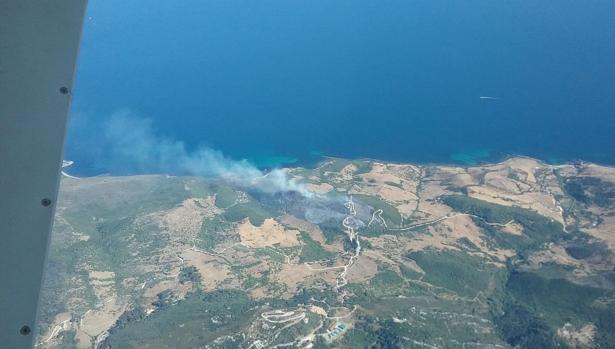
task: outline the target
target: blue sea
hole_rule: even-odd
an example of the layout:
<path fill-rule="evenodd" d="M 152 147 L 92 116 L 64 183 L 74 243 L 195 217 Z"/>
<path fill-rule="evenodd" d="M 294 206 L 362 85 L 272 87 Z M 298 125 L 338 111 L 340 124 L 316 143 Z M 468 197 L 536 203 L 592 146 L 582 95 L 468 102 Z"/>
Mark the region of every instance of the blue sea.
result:
<path fill-rule="evenodd" d="M 262 167 L 312 163 L 324 155 L 349 158 L 373 158 L 402 162 L 471 164 L 497 160 L 510 155 L 526 155 L 552 162 L 583 160 L 615 165 L 615 0 L 546 0 L 528 1 L 496 0 L 445 1 L 441 0 L 121 0 L 91 0 L 87 11 L 74 93 L 71 124 L 65 158 L 75 160 L 77 173 L 105 172 L 96 161 L 102 150 L 93 151 L 82 133 L 83 128 L 123 110 L 151 121 L 151 127 L 166 138 L 183 141 L 190 150 L 205 146 L 217 149 L 235 159 L 246 158 Z"/>

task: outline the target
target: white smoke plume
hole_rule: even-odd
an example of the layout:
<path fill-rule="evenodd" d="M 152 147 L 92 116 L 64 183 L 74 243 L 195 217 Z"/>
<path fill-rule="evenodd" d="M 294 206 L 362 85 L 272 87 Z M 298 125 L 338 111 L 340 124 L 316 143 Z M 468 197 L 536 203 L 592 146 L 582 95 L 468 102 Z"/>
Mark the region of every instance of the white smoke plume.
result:
<path fill-rule="evenodd" d="M 189 151 L 183 142 L 171 139 L 158 135 L 153 129 L 151 120 L 134 116 L 130 111 L 123 111 L 114 114 L 106 121 L 94 128 L 98 129 L 96 133 L 86 132 L 87 136 L 82 134 L 78 137 L 87 144 L 81 146 L 82 150 L 87 147 L 100 163 L 101 167 L 114 173 L 159 173 L 183 175 L 193 175 L 219 178 L 241 186 L 254 188 L 269 193 L 296 191 L 305 196 L 313 195 L 302 184 L 288 177 L 286 170 L 282 169 L 275 169 L 266 173 L 260 170 L 246 160 L 234 160 L 225 156 L 222 152 L 206 147 L 202 147 L 195 151 Z M 86 122 L 75 127 L 83 129 L 87 126 L 91 130 L 93 126 L 91 122 Z"/>

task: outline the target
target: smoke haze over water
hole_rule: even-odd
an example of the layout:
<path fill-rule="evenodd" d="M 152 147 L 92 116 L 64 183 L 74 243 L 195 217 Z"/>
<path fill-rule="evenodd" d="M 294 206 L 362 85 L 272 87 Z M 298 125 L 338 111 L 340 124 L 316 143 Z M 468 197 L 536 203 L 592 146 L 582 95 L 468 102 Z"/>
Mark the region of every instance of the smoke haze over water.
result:
<path fill-rule="evenodd" d="M 89 165 L 100 173 L 108 172 L 115 175 L 138 174 L 152 174 L 191 175 L 220 178 L 241 186 L 249 186 L 269 193 L 291 191 L 296 191 L 306 195 L 311 195 L 303 185 L 288 177 L 284 169 L 275 169 L 265 173 L 246 160 L 235 160 L 225 156 L 222 152 L 208 147 L 200 147 L 193 151 L 189 150 L 183 142 L 162 136 L 155 131 L 150 119 L 135 116 L 132 112 L 125 110 L 113 114 L 108 119 L 96 122 L 83 115 L 79 115 L 72 121 L 69 137 L 69 148 L 73 154 L 67 154 L 67 158 L 75 158 L 79 167 L 79 159 L 90 159 L 93 163 Z"/>

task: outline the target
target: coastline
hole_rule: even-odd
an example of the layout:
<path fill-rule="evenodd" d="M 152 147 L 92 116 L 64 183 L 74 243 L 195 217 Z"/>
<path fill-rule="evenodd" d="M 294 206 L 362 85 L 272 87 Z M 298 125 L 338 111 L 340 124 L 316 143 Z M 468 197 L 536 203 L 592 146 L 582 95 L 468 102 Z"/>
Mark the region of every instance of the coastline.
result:
<path fill-rule="evenodd" d="M 293 161 L 275 165 L 274 161 L 266 162 L 269 166 L 255 166 L 260 170 L 267 173 L 275 169 L 286 169 L 290 170 L 301 169 L 312 170 L 322 166 L 322 164 L 328 161 L 370 162 L 394 165 L 408 165 L 424 167 L 456 167 L 464 169 L 500 165 L 508 161 L 518 159 L 525 159 L 535 161 L 543 166 L 552 167 L 583 165 L 592 165 L 609 168 L 615 168 L 615 164 L 605 164 L 581 159 L 577 159 L 565 161 L 551 162 L 547 160 L 521 154 L 507 154 L 495 160 L 482 160 L 472 164 L 460 163 L 452 161 L 446 162 L 424 162 L 400 161 L 365 157 L 353 158 L 349 158 L 327 155 L 322 155 L 316 160 L 305 162 L 299 159 L 281 156 L 272 157 L 272 159 L 292 159 Z M 67 177 L 74 178 L 110 177 L 148 175 L 192 176 L 200 176 L 197 174 L 178 174 L 151 172 L 138 172 L 123 174 L 114 174 L 110 172 L 102 172 L 97 174 L 87 175 L 81 175 L 79 169 L 76 174 L 69 172 L 66 168 L 77 169 L 79 165 L 69 160 L 62 160 L 70 165 L 63 166 L 62 174 Z"/>

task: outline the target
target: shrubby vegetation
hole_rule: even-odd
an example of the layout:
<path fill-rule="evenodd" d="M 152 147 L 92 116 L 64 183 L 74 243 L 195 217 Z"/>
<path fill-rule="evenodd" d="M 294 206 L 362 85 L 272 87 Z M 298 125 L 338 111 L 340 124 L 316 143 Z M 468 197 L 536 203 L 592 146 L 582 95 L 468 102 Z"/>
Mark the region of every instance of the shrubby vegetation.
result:
<path fill-rule="evenodd" d="M 112 334 L 134 322 L 142 320 L 146 315 L 142 309 L 137 307 L 138 308 L 133 308 L 122 313 L 111 329 L 109 331 L 110 334 Z"/>
<path fill-rule="evenodd" d="M 387 225 L 393 227 L 398 226 L 402 223 L 402 219 L 400 214 L 396 207 L 382 200 L 375 197 L 360 194 L 356 194 L 352 196 L 358 202 L 371 206 L 375 210 L 380 209 L 383 211 L 382 216 L 386 221 Z"/>
<path fill-rule="evenodd" d="M 170 307 L 166 307 L 163 311 L 157 311 L 142 320 L 128 323 L 115 331 L 108 338 L 105 343 L 110 348 L 184 348 L 201 347 L 212 342 L 217 337 L 237 332 L 254 319 L 254 304 L 244 292 L 237 290 L 220 290 L 212 292 L 197 291 Z"/>
<path fill-rule="evenodd" d="M 216 216 L 212 218 L 205 220 L 202 224 L 199 235 L 199 247 L 206 249 L 212 249 L 218 244 L 222 242 L 227 238 L 226 233 L 230 227 L 230 223 L 226 221 L 222 216 Z"/>
<path fill-rule="evenodd" d="M 328 244 L 331 244 L 345 237 L 345 234 L 343 232 L 343 228 L 340 222 L 332 220 L 328 220 L 318 224 L 325 238 L 325 242 Z"/>
<path fill-rule="evenodd" d="M 277 213 L 268 211 L 262 207 L 259 203 L 252 201 L 245 203 L 237 204 L 229 208 L 222 214 L 225 219 L 230 222 L 237 222 L 242 220 L 248 217 L 252 225 L 258 226 L 262 225 L 265 219 L 274 217 Z"/>
<path fill-rule="evenodd" d="M 596 343 L 613 343 L 615 339 L 615 306 L 612 302 L 615 296 L 614 292 L 594 287 L 578 285 L 563 279 L 545 278 L 534 273 L 512 271 L 508 279 L 502 305 L 503 315 L 494 317 L 504 339 L 511 345 L 523 347 L 558 348 L 566 345 L 555 336 L 555 329 L 561 327 L 566 323 L 570 323 L 574 326 L 579 327 L 592 322 L 597 326 Z"/>
<path fill-rule="evenodd" d="M 215 205 L 219 208 L 224 209 L 229 207 L 237 202 L 238 195 L 237 191 L 226 185 L 218 185 L 214 187 L 216 192 L 215 201 Z"/>
<path fill-rule="evenodd" d="M 382 320 L 368 316 L 364 316 L 355 324 L 355 328 L 349 330 L 339 342 L 339 347 L 344 348 L 361 348 L 384 349 L 394 349 L 407 347 L 401 338 L 408 335 L 408 326 L 396 323 L 391 320 Z"/>
<path fill-rule="evenodd" d="M 498 268 L 469 238 L 461 237 L 451 245 L 462 250 L 425 250 L 399 254 L 380 250 L 366 251 L 367 255 L 380 253 L 388 261 L 380 263 L 377 274 L 369 281 L 349 284 L 343 289 L 353 295 L 342 303 L 346 307 L 359 306 L 353 316 L 354 327 L 331 345 L 318 335 L 313 348 L 396 348 L 432 345 L 440 347 L 456 346 L 449 338 L 465 343 L 502 344 L 502 339 L 515 348 L 556 348 L 565 346 L 555 332 L 567 322 L 578 328 L 590 322 L 596 325 L 595 347 L 608 347 L 615 343 L 615 293 L 601 287 L 609 282 L 594 282 L 592 287 L 564 280 L 575 271 L 574 266 L 546 262 L 530 272 L 523 268 L 525 259 L 538 250 L 547 248 L 552 241 L 564 247 L 571 257 L 593 263 L 609 257 L 607 249 L 579 232 L 564 233 L 560 224 L 529 210 L 493 204 L 463 196 L 447 196 L 442 200 L 454 209 L 481 217 L 472 219 L 482 230 L 490 247 L 513 249 L 520 255 L 508 260 L 505 268 Z M 197 286 L 185 299 L 179 300 L 171 290 L 162 292 L 152 301 L 157 310 L 146 318 L 143 309 L 136 307 L 123 313 L 112 328 L 104 347 L 115 348 L 202 347 L 221 337 L 218 347 L 233 348 L 241 346 L 241 337 L 266 304 L 267 309 L 283 309 L 322 302 L 324 308 L 341 306 L 342 300 L 331 284 L 317 278 L 298 287 L 307 287 L 289 296 L 287 285 L 267 272 L 252 276 L 245 270 L 264 260 L 273 270 L 279 270 L 287 255 L 298 256 L 300 263 L 332 259 L 336 257 L 306 233 L 301 233 L 302 247 L 249 249 L 240 245 L 233 247 L 242 256 L 256 257 L 256 262 L 229 262 L 232 272 L 244 289 L 266 288 L 266 299 L 252 300 L 241 290 L 222 290 L 207 292 Z M 142 291 L 135 291 L 135 284 L 153 280 L 155 273 L 145 273 L 126 283 L 126 265 L 158 253 L 168 240 L 168 232 L 136 220 L 137 215 L 174 207 L 185 198 L 184 189 L 169 179 L 169 188 L 155 188 L 151 193 L 135 195 L 148 198 L 137 205 L 120 202 L 110 206 L 90 201 L 74 212 L 66 211 L 63 217 L 71 223 L 62 239 L 74 239 L 73 230 L 88 234 L 89 241 L 71 242 L 68 249 L 61 245 L 51 245 L 54 257 L 50 264 L 48 287 L 55 290 L 78 288 L 84 311 L 71 309 L 74 314 L 83 313 L 100 302 L 89 279 L 88 270 L 111 270 L 115 272 L 115 291 L 120 298 L 131 292 L 130 299 L 143 306 Z M 231 223 L 248 218 L 253 225 L 261 225 L 265 219 L 301 207 L 305 202 L 291 194 L 267 195 L 248 192 L 249 202 L 236 204 L 238 192 L 225 185 L 197 183 L 190 191 L 209 195 L 217 193 L 216 207 L 228 208 L 223 214 L 204 221 L 197 242 L 199 248 L 210 249 L 230 238 L 237 239 Z M 612 205 L 613 189 L 598 180 L 573 179 L 565 183 L 565 190 L 581 204 Z M 383 216 L 390 227 L 405 224 L 395 207 L 375 197 L 356 195 L 355 201 L 383 211 Z M 338 217 L 319 224 L 328 243 L 341 240 L 345 251 L 355 250 L 357 244 L 348 240 Z M 42 323 L 47 326 L 64 307 L 62 294 L 45 293 Z M 194 266 L 180 268 L 179 282 L 200 285 L 201 276 Z M 484 222 L 508 223 L 511 219 L 525 227 L 521 236 L 501 232 L 500 228 Z M 335 161 L 320 171 L 339 169 L 353 162 L 359 168 L 355 175 L 372 170 L 368 162 Z M 383 227 L 375 223 L 369 228 L 359 230 L 362 236 L 378 236 L 388 231 Z M 278 340 L 290 340 L 304 334 L 300 325 L 281 334 Z M 403 257 L 411 259 L 424 270 L 424 274 L 407 267 Z M 68 331 L 63 337 L 65 347 L 71 347 L 74 333 Z M 615 271 L 602 270 L 600 275 L 612 276 L 611 282 L 615 282 Z M 486 332 L 472 331 L 471 321 L 480 325 Z M 311 325 L 318 321 L 315 314 L 307 314 Z M 135 245 L 146 254 L 134 257 Z M 424 226 L 404 234 L 419 235 Z M 369 241 L 361 238 L 362 248 L 370 249 Z M 335 211 L 344 212 L 340 204 Z M 579 281 L 593 282 L 589 277 Z M 327 318 L 326 325 L 334 321 Z"/>
<path fill-rule="evenodd" d="M 600 310 L 593 306 L 594 301 L 608 294 L 606 290 L 598 288 L 578 285 L 563 279 L 549 279 L 540 277 L 534 273 L 524 272 L 512 272 L 506 284 L 507 291 L 520 303 L 529 307 L 544 315 L 545 319 L 550 323 L 554 325 L 563 325 L 564 322 L 570 322 L 581 323 L 587 321 L 591 321 Z"/>
<path fill-rule="evenodd" d="M 405 281 L 396 273 L 392 270 L 388 269 L 385 269 L 378 272 L 369 282 L 372 286 L 381 288 L 386 289 L 394 289 L 402 287 Z"/>
<path fill-rule="evenodd" d="M 599 178 L 593 177 L 574 177 L 565 180 L 563 187 L 567 194 L 574 198 L 577 201 L 584 204 L 593 204 L 602 207 L 610 207 L 615 204 L 615 186 L 611 183 L 603 181 Z"/>
<path fill-rule="evenodd" d="M 553 242 L 563 239 L 565 235 L 561 224 L 551 220 L 532 211 L 516 207 L 511 207 L 499 205 L 464 196 L 448 196 L 443 198 L 444 203 L 457 211 L 474 215 L 483 218 L 479 219 L 473 218 L 474 222 L 484 230 L 491 239 L 491 243 L 503 248 L 511 249 L 515 250 L 522 259 L 526 258 L 530 253 L 541 248 L 544 243 Z M 522 225 L 524 229 L 522 235 L 514 235 L 500 232 L 498 228 L 484 222 L 505 224 L 512 220 Z"/>
<path fill-rule="evenodd" d="M 564 275 L 562 266 L 545 264 L 541 269 L 533 273 L 517 271 L 511 262 L 508 266 L 510 271 L 501 298 L 492 299 L 493 314 L 503 313 L 493 316 L 503 338 L 511 345 L 530 348 L 558 348 L 566 345 L 555 334 L 555 330 L 567 323 L 579 326 L 592 322 L 598 327 L 597 341 L 608 343 L 615 341 L 615 320 L 615 307 L 610 303 L 600 304 L 599 299 L 613 299 L 613 293 L 596 287 L 578 285 L 559 277 Z M 526 209 L 502 206 L 463 196 L 450 196 L 443 199 L 445 203 L 458 211 L 473 214 L 486 220 L 474 219 L 475 223 L 485 231 L 496 246 L 513 249 L 517 252 L 517 259 L 522 261 L 532 253 L 545 247 L 545 243 L 554 242 L 565 243 L 568 254 L 578 259 L 591 258 L 604 252 L 604 248 L 588 241 L 587 237 L 579 232 L 565 234 L 560 224 Z M 523 226 L 523 235 L 519 236 L 499 232 L 499 228 L 484 223 L 489 222 L 506 223 L 512 219 Z M 585 200 L 573 185 L 568 189 L 580 200 Z M 454 283 L 456 278 L 451 275 L 441 280 Z M 425 278 L 432 278 L 438 274 L 428 270 Z M 454 270 L 454 266 L 448 266 L 446 270 Z M 480 285 L 480 279 L 472 283 Z"/>
<path fill-rule="evenodd" d="M 316 336 L 316 337 L 313 343 L 312 349 L 330 349 L 331 347 L 322 336 Z"/>
<path fill-rule="evenodd" d="M 189 267 L 182 267 L 178 276 L 179 281 L 183 284 L 187 282 L 191 282 L 195 285 L 200 285 L 201 280 L 202 278 L 199 272 L 196 267 L 192 266 L 187 266 Z"/>
<path fill-rule="evenodd" d="M 503 315 L 496 319 L 496 323 L 500 329 L 503 339 L 509 344 L 514 347 L 527 348 L 556 348 L 561 347 L 561 343 L 557 342 L 553 331 L 544 321 L 539 318 L 529 309 L 513 301 L 507 301 L 502 308 Z"/>
<path fill-rule="evenodd" d="M 311 262 L 315 261 L 328 260 L 334 258 L 335 254 L 324 249 L 321 244 L 315 241 L 305 232 L 301 232 L 301 239 L 303 243 L 299 257 L 300 259 L 300 263 Z"/>
<path fill-rule="evenodd" d="M 428 282 L 433 285 L 443 287 L 461 295 L 472 297 L 476 296 L 478 292 L 488 292 L 492 284 L 497 284 L 492 281 L 499 281 L 504 279 L 505 271 L 501 268 L 496 267 L 492 264 L 487 263 L 484 258 L 470 255 L 461 251 L 447 250 L 425 250 L 408 253 L 406 257 L 413 260 L 426 272 L 423 280 Z"/>
<path fill-rule="evenodd" d="M 423 274 L 416 271 L 412 269 L 407 267 L 402 264 L 401 266 L 400 264 L 400 270 L 403 277 L 409 280 L 415 280 L 420 278 Z"/>

